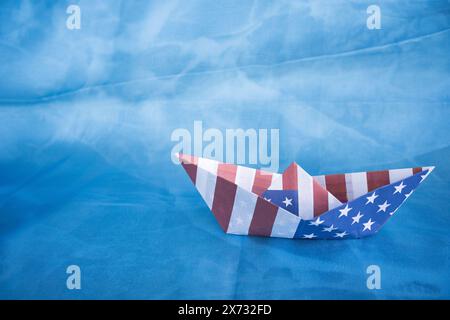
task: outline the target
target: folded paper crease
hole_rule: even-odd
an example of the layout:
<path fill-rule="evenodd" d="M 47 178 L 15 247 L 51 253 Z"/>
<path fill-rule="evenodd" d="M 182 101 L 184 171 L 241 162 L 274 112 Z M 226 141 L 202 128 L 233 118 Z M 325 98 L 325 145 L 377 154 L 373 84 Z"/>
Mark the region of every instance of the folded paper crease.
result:
<path fill-rule="evenodd" d="M 435 167 L 425 167 L 312 176 L 294 162 L 281 174 L 256 169 L 238 165 L 224 163 L 214 160 L 182 154 L 176 155 L 183 167 L 205 202 L 225 232 L 230 234 L 309 239 L 336 239 L 359 238 L 371 235 L 377 232 L 399 207 L 426 178 Z"/>

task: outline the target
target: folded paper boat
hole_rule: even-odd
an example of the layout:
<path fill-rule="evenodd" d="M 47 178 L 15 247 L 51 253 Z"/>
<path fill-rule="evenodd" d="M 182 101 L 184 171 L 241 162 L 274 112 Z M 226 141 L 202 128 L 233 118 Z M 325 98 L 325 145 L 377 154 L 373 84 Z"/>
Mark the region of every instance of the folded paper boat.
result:
<path fill-rule="evenodd" d="M 270 172 L 189 155 L 179 154 L 177 156 L 191 180 L 225 232 L 231 234 L 306 239 L 337 239 L 360 238 L 377 233 L 399 207 L 428 176 L 435 167 L 421 167 L 364 172 L 312 176 L 294 162 L 282 174 Z"/>

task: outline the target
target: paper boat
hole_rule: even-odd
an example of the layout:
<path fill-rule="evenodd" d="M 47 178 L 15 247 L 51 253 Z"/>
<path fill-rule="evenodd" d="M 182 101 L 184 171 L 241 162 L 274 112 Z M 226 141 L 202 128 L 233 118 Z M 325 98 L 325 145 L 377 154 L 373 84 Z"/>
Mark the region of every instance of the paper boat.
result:
<path fill-rule="evenodd" d="M 222 163 L 214 160 L 182 154 L 177 154 L 178 158 L 191 180 L 225 232 L 231 234 L 307 239 L 336 239 L 359 238 L 371 235 L 377 232 L 430 173 L 435 167 L 421 167 L 364 172 L 311 176 L 296 163 L 292 163 L 282 174 L 269 172 L 232 164 Z"/>

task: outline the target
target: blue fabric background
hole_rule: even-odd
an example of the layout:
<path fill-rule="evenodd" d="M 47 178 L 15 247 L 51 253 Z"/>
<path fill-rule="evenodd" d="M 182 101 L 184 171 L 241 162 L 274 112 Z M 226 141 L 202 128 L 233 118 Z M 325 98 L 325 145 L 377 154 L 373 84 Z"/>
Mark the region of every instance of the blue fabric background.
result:
<path fill-rule="evenodd" d="M 382 12 L 382 30 L 367 30 L 366 25 L 368 1 L 76 1 L 82 12 L 81 30 L 66 29 L 66 7 L 72 2 L 8 1 L 0 3 L 0 298 L 145 298 L 282 298 L 293 299 L 318 298 L 450 298 L 449 249 L 450 136 L 449 132 L 450 8 L 449 1 L 376 1 Z M 343 241 L 301 241 L 225 235 L 181 168 L 170 161 L 170 133 L 177 128 L 192 129 L 194 120 L 202 120 L 206 128 L 280 128 L 280 171 L 295 160 L 312 174 L 430 165 L 438 167 L 377 236 L 361 240 Z M 66 266 L 77 263 L 82 269 L 82 290 L 66 289 Z M 368 290 L 366 268 L 373 263 L 381 267 L 382 290 Z"/>

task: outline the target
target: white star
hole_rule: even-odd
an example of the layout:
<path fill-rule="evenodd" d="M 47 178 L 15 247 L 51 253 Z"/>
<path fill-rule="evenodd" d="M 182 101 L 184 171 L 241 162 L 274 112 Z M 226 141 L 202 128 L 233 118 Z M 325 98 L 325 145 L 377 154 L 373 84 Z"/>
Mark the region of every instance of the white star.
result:
<path fill-rule="evenodd" d="M 356 216 L 352 217 L 353 220 L 352 225 L 355 223 L 359 223 L 361 217 L 365 216 L 363 215 L 359 212 L 358 213 Z"/>
<path fill-rule="evenodd" d="M 265 198 L 264 196 L 264 200 L 269 201 L 267 202 L 271 202 L 271 199 Z"/>
<path fill-rule="evenodd" d="M 405 196 L 405 201 L 413 192 L 413 190 L 411 190 L 408 194 L 404 194 Z"/>
<path fill-rule="evenodd" d="M 329 226 L 331 227 L 325 228 L 322 230 L 326 232 L 331 232 L 338 229 L 339 228 L 335 228 L 334 225 Z"/>
<path fill-rule="evenodd" d="M 285 205 L 287 207 L 290 205 L 292 205 L 292 199 L 288 199 L 286 196 L 284 201 L 282 201 Z"/>
<path fill-rule="evenodd" d="M 396 186 L 394 186 L 395 189 L 394 194 L 399 193 L 401 194 L 404 187 L 405 189 L 406 185 L 403 184 L 403 181 L 401 181 L 400 185 Z"/>
<path fill-rule="evenodd" d="M 366 205 L 370 203 L 372 203 L 373 204 L 375 199 L 379 196 L 375 194 L 375 191 L 371 196 L 367 197 L 366 196 L 367 200 Z"/>
<path fill-rule="evenodd" d="M 391 206 L 390 205 L 389 202 L 388 204 L 386 200 L 382 205 L 378 205 L 379 207 L 380 208 L 376 211 L 379 212 L 381 211 L 386 212 L 387 207 Z"/>
<path fill-rule="evenodd" d="M 371 226 L 376 222 L 372 222 L 370 218 L 366 223 L 363 223 L 364 227 L 363 231 L 367 230 L 371 230 Z"/>
<path fill-rule="evenodd" d="M 338 210 L 340 211 L 340 215 L 337 217 L 339 218 L 343 216 L 347 216 L 349 211 L 353 209 L 351 208 L 350 207 L 349 209 L 348 204 L 345 205 L 347 206 L 343 209 Z"/>
<path fill-rule="evenodd" d="M 336 233 L 334 237 L 337 237 L 342 238 L 347 235 L 349 235 L 345 232 L 347 231 L 345 231 L 341 233 Z"/>
<path fill-rule="evenodd" d="M 308 234 L 303 235 L 303 238 L 307 239 L 311 239 L 317 237 L 314 233 L 309 234 L 307 235 Z"/>
<path fill-rule="evenodd" d="M 318 226 L 324 222 L 324 220 L 320 220 L 320 217 L 319 217 L 314 221 L 310 222 L 310 225 Z"/>

